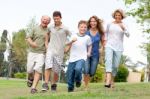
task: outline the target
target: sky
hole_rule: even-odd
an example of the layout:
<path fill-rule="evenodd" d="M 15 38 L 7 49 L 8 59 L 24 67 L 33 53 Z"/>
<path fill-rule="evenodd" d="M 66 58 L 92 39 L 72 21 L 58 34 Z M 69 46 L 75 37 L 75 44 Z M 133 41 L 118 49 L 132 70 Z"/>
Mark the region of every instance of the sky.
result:
<path fill-rule="evenodd" d="M 64 25 L 68 27 L 70 31 L 75 32 L 77 32 L 77 25 L 78 23 L 81 19 L 88 20 L 90 16 L 95 15 L 96 15 L 104 21 L 104 27 L 113 20 L 111 15 L 114 10 L 118 8 L 120 8 L 126 11 L 126 8 L 122 0 L 0 0 L 0 10 L 1 14 L 0 21 L 0 32 L 4 31 L 3 30 L 3 29 L 7 29 L 9 33 L 10 37 L 13 34 L 11 33 L 20 30 L 18 29 L 26 28 L 27 25 L 31 19 L 31 18 L 36 17 L 36 21 L 39 22 L 42 15 L 49 15 L 52 19 L 52 15 L 53 11 L 57 10 L 61 11 L 62 15 L 62 21 Z M 142 54 L 141 50 L 138 46 L 143 42 L 145 38 L 142 35 L 141 31 L 141 27 L 137 24 L 135 19 L 131 17 L 127 17 L 127 18 L 123 20 L 128 26 L 130 33 L 130 38 L 125 37 L 124 42 L 124 54 L 128 56 L 133 62 L 140 61 L 146 63 L 146 57 Z M 53 22 L 52 20 L 51 25 Z"/>

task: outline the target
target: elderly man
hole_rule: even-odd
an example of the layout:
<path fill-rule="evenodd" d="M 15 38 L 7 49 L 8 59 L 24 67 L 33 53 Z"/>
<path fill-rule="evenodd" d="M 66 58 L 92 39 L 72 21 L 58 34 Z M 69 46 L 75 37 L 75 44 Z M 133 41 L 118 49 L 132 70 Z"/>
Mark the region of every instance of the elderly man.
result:
<path fill-rule="evenodd" d="M 31 87 L 31 93 L 33 94 L 37 92 L 37 91 L 36 87 L 39 81 L 42 71 L 42 67 L 44 64 L 45 60 L 46 46 L 45 47 L 46 34 L 49 32 L 48 25 L 50 22 L 50 17 L 45 15 L 46 16 L 42 16 L 41 20 L 41 24 L 37 26 L 34 27 L 30 33 L 27 33 L 27 37 L 26 38 L 27 42 L 29 45 L 29 50 L 27 60 L 27 67 L 28 79 L 27 83 L 28 87 Z"/>

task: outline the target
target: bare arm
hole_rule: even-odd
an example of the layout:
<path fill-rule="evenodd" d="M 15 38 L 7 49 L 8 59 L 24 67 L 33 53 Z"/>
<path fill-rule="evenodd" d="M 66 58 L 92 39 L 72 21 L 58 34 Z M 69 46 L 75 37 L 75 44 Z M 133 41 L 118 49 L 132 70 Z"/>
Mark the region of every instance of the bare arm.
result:
<path fill-rule="evenodd" d="M 103 34 L 101 38 L 101 42 L 103 48 L 104 47 L 106 43 L 105 34 Z"/>
<path fill-rule="evenodd" d="M 50 37 L 50 33 L 46 33 L 45 38 L 45 44 L 46 50 L 48 48 L 48 44 Z"/>
<path fill-rule="evenodd" d="M 72 41 L 68 43 L 65 48 L 65 53 L 67 53 L 70 49 L 72 45 L 76 40 L 77 42 L 77 38 L 75 37 L 71 40 Z"/>
<path fill-rule="evenodd" d="M 88 46 L 87 55 L 89 58 L 91 56 L 92 46 L 92 44 Z"/>
<path fill-rule="evenodd" d="M 30 37 L 26 39 L 27 43 L 32 47 L 34 48 L 38 47 L 36 43 L 37 42 L 34 42 Z"/>
<path fill-rule="evenodd" d="M 72 45 L 73 44 L 67 44 L 64 51 L 66 53 L 69 51 Z"/>

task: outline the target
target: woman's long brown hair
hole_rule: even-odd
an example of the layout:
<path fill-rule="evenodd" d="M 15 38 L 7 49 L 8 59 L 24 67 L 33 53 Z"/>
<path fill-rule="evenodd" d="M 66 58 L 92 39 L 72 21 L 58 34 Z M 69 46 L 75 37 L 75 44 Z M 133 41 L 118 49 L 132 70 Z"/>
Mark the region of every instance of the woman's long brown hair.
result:
<path fill-rule="evenodd" d="M 89 31 L 90 27 L 91 29 L 90 22 L 93 17 L 95 19 L 97 23 L 97 27 L 98 31 L 101 36 L 101 40 L 103 43 L 104 30 L 102 23 L 103 21 L 96 16 L 94 15 L 95 16 L 91 16 L 89 19 L 87 25 Z"/>

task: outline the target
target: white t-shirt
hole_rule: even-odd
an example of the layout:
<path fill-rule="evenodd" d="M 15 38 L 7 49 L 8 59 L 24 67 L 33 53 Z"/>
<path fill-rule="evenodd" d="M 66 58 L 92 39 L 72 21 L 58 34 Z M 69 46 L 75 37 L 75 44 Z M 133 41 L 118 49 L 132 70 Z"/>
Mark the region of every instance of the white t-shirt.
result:
<path fill-rule="evenodd" d="M 90 46 L 92 44 L 91 39 L 88 35 L 80 36 L 77 34 L 75 34 L 71 36 L 71 41 L 73 37 L 74 39 L 74 37 L 77 38 L 77 39 L 78 40 L 73 43 L 72 44 L 70 51 L 70 55 L 69 62 L 74 62 L 82 59 L 86 60 L 87 58 L 87 50 L 88 46 Z"/>
<path fill-rule="evenodd" d="M 123 31 L 119 25 L 120 24 L 110 23 L 112 24 L 108 24 L 105 37 L 106 43 L 105 47 L 109 47 L 113 49 L 115 51 L 123 51 L 124 49 L 123 50 L 123 45 L 124 33 L 128 38 L 129 34 L 127 30 L 127 28 L 124 24 L 125 28 L 125 31 Z"/>

